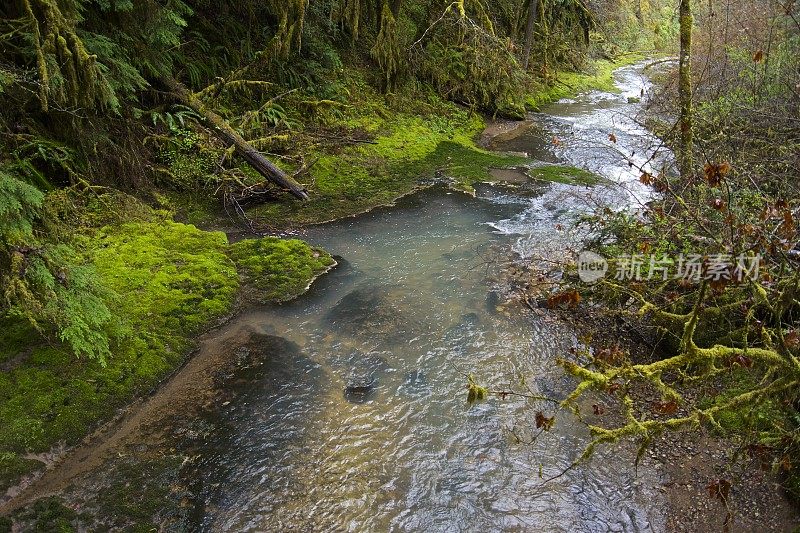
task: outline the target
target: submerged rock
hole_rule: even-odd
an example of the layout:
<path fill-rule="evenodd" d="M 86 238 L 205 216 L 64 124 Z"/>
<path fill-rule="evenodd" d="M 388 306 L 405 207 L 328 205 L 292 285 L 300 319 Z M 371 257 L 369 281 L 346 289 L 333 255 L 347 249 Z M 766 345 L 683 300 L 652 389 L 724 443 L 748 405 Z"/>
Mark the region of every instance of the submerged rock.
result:
<path fill-rule="evenodd" d="M 406 378 L 404 384 L 412 387 L 417 386 L 425 385 L 427 383 L 426 374 L 421 370 L 417 369 L 406 373 Z"/>
<path fill-rule="evenodd" d="M 346 295 L 328 312 L 326 319 L 331 326 L 340 331 L 352 335 L 396 335 L 402 330 L 405 324 L 405 315 L 394 305 L 398 298 L 393 297 L 396 287 L 380 285 L 355 289 Z"/>
<path fill-rule="evenodd" d="M 493 313 L 497 313 L 497 307 L 501 302 L 501 298 L 499 292 L 495 290 L 490 290 L 487 294 L 485 302 L 486 302 L 486 308 L 489 312 Z"/>
<path fill-rule="evenodd" d="M 450 327 L 444 332 L 444 340 L 450 345 L 454 345 L 459 346 L 463 344 L 464 339 L 469 337 L 472 331 L 477 327 L 480 322 L 480 318 L 478 314 L 474 312 L 470 312 L 462 315 L 460 320 L 457 324 Z"/>
<path fill-rule="evenodd" d="M 374 375 L 364 376 L 353 375 L 350 379 L 344 390 L 345 398 L 349 401 L 355 403 L 362 403 L 366 401 L 371 394 L 376 389 L 377 380 Z"/>
<path fill-rule="evenodd" d="M 399 390 L 403 391 L 404 393 L 413 395 L 429 393 L 431 389 L 431 386 L 424 371 L 420 369 L 416 369 L 406 373 L 404 381 L 401 385 Z"/>
<path fill-rule="evenodd" d="M 348 401 L 359 403 L 366 401 L 376 389 L 381 375 L 393 368 L 387 361 L 385 352 L 373 352 L 365 353 L 358 350 L 354 350 L 342 360 L 333 363 L 349 369 L 344 390 L 345 397 Z"/>

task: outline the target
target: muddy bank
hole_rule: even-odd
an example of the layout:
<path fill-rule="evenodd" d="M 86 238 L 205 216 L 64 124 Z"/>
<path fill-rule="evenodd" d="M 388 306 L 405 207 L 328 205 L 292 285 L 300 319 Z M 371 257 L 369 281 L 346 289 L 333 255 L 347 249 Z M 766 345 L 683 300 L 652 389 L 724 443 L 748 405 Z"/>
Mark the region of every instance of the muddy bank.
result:
<path fill-rule="evenodd" d="M 703 431 L 692 433 L 668 433 L 657 439 L 647 453 L 651 458 L 664 464 L 669 478 L 663 485 L 669 504 L 666 514 L 666 526 L 668 531 L 687 533 L 701 531 L 730 531 L 736 533 L 749 533 L 755 531 L 791 532 L 800 527 L 800 516 L 795 508 L 788 500 L 775 474 L 760 467 L 758 459 L 736 458 L 734 454 L 742 452 L 736 443 L 729 440 L 716 438 Z M 730 495 L 726 501 L 709 496 L 709 485 L 721 479 L 731 481 Z"/>
<path fill-rule="evenodd" d="M 481 134 L 478 143 L 480 147 L 487 149 L 492 149 L 499 143 L 512 140 L 524 134 L 530 130 L 537 127 L 536 123 L 533 119 L 519 120 L 495 119 L 490 119 Z"/>
<path fill-rule="evenodd" d="M 233 321 L 203 335 L 199 339 L 201 347 L 174 376 L 157 389 L 151 396 L 130 404 L 117 419 L 105 425 L 86 438 L 82 444 L 52 460 L 42 474 L 8 491 L 8 496 L 0 505 L 0 515 L 7 515 L 37 499 L 58 494 L 78 477 L 99 467 L 111 456 L 125 447 L 131 437 L 140 435 L 145 428 L 155 428 L 178 414 L 189 417 L 208 402 L 214 393 L 215 377 L 231 368 L 236 362 L 230 358 L 231 349 L 246 343 L 253 330 L 237 321 Z"/>

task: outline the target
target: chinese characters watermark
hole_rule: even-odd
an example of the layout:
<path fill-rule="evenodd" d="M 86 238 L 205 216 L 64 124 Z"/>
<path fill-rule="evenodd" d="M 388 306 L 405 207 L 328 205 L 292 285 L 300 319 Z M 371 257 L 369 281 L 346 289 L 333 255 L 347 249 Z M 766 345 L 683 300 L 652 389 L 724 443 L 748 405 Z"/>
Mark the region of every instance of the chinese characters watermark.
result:
<path fill-rule="evenodd" d="M 715 281 L 727 280 L 740 282 L 745 279 L 754 279 L 758 278 L 761 259 L 760 255 L 750 255 L 714 254 L 705 256 L 698 254 L 681 254 L 672 257 L 665 255 L 624 254 L 609 261 L 592 251 L 582 251 L 578 258 L 578 274 L 580 279 L 587 283 L 593 283 L 603 278 L 611 271 L 613 279 L 620 281 L 664 281 L 671 279 L 698 282 L 702 280 Z"/>

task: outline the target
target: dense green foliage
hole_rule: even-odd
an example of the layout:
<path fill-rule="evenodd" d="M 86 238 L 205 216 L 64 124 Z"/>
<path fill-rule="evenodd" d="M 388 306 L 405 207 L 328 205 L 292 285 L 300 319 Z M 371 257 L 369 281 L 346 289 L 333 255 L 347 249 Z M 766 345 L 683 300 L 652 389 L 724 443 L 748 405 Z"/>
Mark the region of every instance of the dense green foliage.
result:
<path fill-rule="evenodd" d="M 96 281 L 94 269 L 70 246 L 63 243 L 43 242 L 34 235 L 33 224 L 44 203 L 44 194 L 33 186 L 9 175 L 0 174 L 0 200 L 3 204 L 2 222 L 0 228 L 2 243 L 0 250 L 0 281 L 5 292 L 1 307 L 7 316 L 23 319 L 44 336 L 53 335 L 70 346 L 77 355 L 85 355 L 104 361 L 109 352 L 109 333 L 112 316 L 106 304 L 112 297 L 108 290 Z"/>

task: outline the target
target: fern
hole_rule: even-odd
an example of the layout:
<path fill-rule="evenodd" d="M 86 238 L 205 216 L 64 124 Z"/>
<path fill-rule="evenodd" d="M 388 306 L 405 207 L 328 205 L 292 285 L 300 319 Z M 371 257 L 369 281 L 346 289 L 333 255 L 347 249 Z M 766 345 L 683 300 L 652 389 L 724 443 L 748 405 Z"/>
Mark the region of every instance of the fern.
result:
<path fill-rule="evenodd" d="M 2 292 L 0 303 L 0 314 L 24 319 L 45 336 L 53 335 L 72 349 L 75 354 L 100 360 L 103 365 L 110 354 L 109 339 L 120 335 L 121 327 L 115 321 L 107 303 L 115 300 L 115 295 L 100 283 L 92 267 L 86 264 L 75 250 L 67 245 L 42 242 L 35 235 L 35 223 L 42 215 L 44 195 L 40 190 L 4 171 L 0 171 L 0 288 Z"/>
<path fill-rule="evenodd" d="M 22 245 L 33 238 L 33 221 L 42 206 L 44 196 L 42 192 L 36 188 L 1 171 L 0 172 L 0 240 L 4 249 L 9 253 L 9 247 Z"/>

